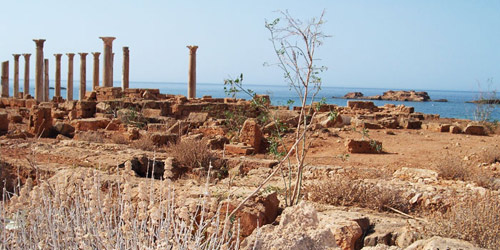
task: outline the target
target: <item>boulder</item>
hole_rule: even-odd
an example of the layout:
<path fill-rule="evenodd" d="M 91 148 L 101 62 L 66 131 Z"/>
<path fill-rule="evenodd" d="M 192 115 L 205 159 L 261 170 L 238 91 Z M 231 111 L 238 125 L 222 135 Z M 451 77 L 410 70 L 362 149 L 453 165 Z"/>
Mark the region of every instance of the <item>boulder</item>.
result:
<path fill-rule="evenodd" d="M 405 129 L 419 129 L 421 128 L 422 122 L 418 120 L 410 119 L 402 119 L 401 123 L 400 121 L 400 126 L 404 128 Z"/>
<path fill-rule="evenodd" d="M 265 139 L 264 138 L 261 130 L 259 124 L 258 126 L 257 120 L 253 118 L 248 118 L 244 123 L 239 135 L 240 142 L 245 143 L 249 145 L 254 148 L 256 153 L 262 152 L 262 151 L 266 149 L 262 145 Z"/>
<path fill-rule="evenodd" d="M 69 124 L 64 122 L 57 122 L 54 126 L 55 131 L 57 131 L 57 133 L 65 136 L 70 138 L 74 136 L 75 128 Z"/>
<path fill-rule="evenodd" d="M 286 207 L 282 214 L 278 226 L 268 225 L 261 228 L 259 232 L 256 231 L 244 240 L 241 245 L 242 249 L 326 249 L 356 249 L 361 247 L 355 244 L 360 240 L 363 235 L 363 230 L 358 222 L 354 220 L 343 220 L 339 221 L 323 220 L 319 220 L 317 210 L 310 204 L 303 201 L 294 207 Z"/>
<path fill-rule="evenodd" d="M 462 131 L 460 127 L 458 126 L 452 125 L 451 127 L 450 125 L 449 132 L 454 134 L 458 134 L 462 133 Z"/>
<path fill-rule="evenodd" d="M 220 135 L 216 135 L 214 138 L 208 139 L 207 143 L 208 147 L 212 150 L 220 150 L 224 149 L 224 145 L 228 144 L 229 143 L 229 139 L 227 137 Z"/>
<path fill-rule="evenodd" d="M 381 153 L 382 151 L 382 143 L 378 141 L 372 140 L 360 140 L 348 139 L 345 144 L 349 153 L 365 153 L 374 154 Z"/>
<path fill-rule="evenodd" d="M 464 132 L 465 134 L 474 135 L 478 135 L 482 136 L 486 135 L 486 130 L 484 126 L 480 125 L 469 124 L 465 129 Z"/>
<path fill-rule="evenodd" d="M 250 199 L 244 206 L 235 213 L 235 222 L 239 221 L 240 230 L 240 234 L 242 237 L 246 237 L 252 234 L 252 233 L 257 227 L 272 223 L 273 223 L 278 215 L 279 205 L 279 201 L 277 197 L 277 193 L 274 192 L 265 196 L 255 196 Z M 237 206 L 240 202 L 234 201 L 227 204 L 222 204 L 220 214 L 226 214 L 226 210 L 229 213 L 233 211 Z"/>
<path fill-rule="evenodd" d="M 439 249 L 460 250 L 472 250 L 481 249 L 466 241 L 455 239 L 445 238 L 437 236 L 427 239 L 419 240 L 415 242 L 406 248 L 406 250 L 430 250 Z"/>

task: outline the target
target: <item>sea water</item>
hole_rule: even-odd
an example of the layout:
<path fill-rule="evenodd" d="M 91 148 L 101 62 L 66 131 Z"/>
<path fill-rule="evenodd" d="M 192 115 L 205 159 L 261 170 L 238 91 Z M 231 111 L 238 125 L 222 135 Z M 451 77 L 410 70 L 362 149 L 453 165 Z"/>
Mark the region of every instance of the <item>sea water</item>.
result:
<path fill-rule="evenodd" d="M 480 92 L 470 91 L 428 90 L 414 89 L 417 91 L 426 91 L 432 100 L 443 99 L 447 99 L 449 102 L 408 102 L 392 101 L 374 100 L 375 105 L 380 106 L 388 103 L 415 107 L 415 112 L 420 112 L 428 114 L 439 114 L 442 118 L 475 119 L 474 115 L 479 105 L 467 102 L 477 100 L 480 96 Z M 323 86 L 316 96 L 314 101 L 318 101 L 324 98 L 328 104 L 335 104 L 341 106 L 346 106 L 348 100 L 339 98 L 350 92 L 361 92 L 366 96 L 381 95 L 389 89 L 381 88 L 354 88 Z M 293 100 L 295 106 L 300 106 L 300 101 L 295 91 L 282 84 L 270 85 L 255 85 L 249 84 L 244 86 L 246 89 L 250 89 L 258 94 L 266 94 L 270 96 L 273 105 L 287 105 L 288 100 Z M 187 95 L 187 83 L 175 83 L 145 82 L 134 81 L 129 83 L 131 88 L 150 88 L 159 89 L 161 93 L 168 94 Z M 198 97 L 207 96 L 211 96 L 216 98 L 227 97 L 225 92 L 223 83 L 198 83 L 196 93 Z M 490 120 L 500 120 L 500 105 L 494 105 L 490 116 Z M 77 101 L 79 94 L 79 82 L 75 80 L 73 97 Z M 237 93 L 236 97 L 239 98 L 249 99 L 250 97 L 244 93 Z M 66 89 L 61 89 L 61 95 L 66 99 Z M 49 95 L 51 99 L 54 94 L 54 90 L 50 88 Z M 87 91 L 91 90 L 91 84 L 90 80 L 87 84 Z M 34 87 L 30 88 L 30 94 L 34 97 Z M 19 84 L 22 92 L 23 81 L 21 79 Z M 114 86 L 121 86 L 121 83 L 115 81 Z M 13 93 L 11 80 L 10 88 L 11 97 Z M 50 81 L 49 86 L 54 87 L 54 81 Z M 61 87 L 65 87 L 66 83 L 63 79 Z M 34 85 L 34 81 L 30 81 L 30 86 Z M 407 89 L 392 89 L 395 90 L 409 90 Z"/>

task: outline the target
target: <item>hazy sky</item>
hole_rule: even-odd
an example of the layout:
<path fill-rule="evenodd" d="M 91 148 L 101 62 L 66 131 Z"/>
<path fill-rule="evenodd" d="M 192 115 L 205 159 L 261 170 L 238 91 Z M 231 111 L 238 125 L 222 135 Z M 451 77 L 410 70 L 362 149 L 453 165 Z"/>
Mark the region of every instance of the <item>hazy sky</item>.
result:
<path fill-rule="evenodd" d="M 478 80 L 486 89 L 486 79 L 493 78 L 493 89 L 500 89 L 500 0 L 472 1 L 468 0 L 362 1 L 312 1 L 296 0 L 263 1 L 259 0 L 245 1 L 192 1 L 112 0 L 58 1 L 54 0 L 34 1 L 17 0 L 13 1 L 3 1 L 0 16 L 0 61 L 12 60 L 12 53 L 35 53 L 34 37 L 47 39 L 44 52 L 50 63 L 51 79 L 54 74 L 54 53 L 102 51 L 103 44 L 99 36 L 117 36 L 113 46 L 115 57 L 115 80 L 121 80 L 122 46 L 130 46 L 130 81 L 186 82 L 188 73 L 188 50 L 185 45 L 198 45 L 198 82 L 217 83 L 228 77 L 244 73 L 245 82 L 255 84 L 284 84 L 281 73 L 278 68 L 262 66 L 264 62 L 275 62 L 268 31 L 264 27 L 265 20 L 273 20 L 277 15 L 274 10 L 288 10 L 293 16 L 305 19 L 318 15 L 326 9 L 324 32 L 332 36 L 318 52 L 318 56 L 329 70 L 323 74 L 324 86 L 390 88 L 478 90 Z M 91 79 L 91 54 L 87 59 L 87 79 Z M 63 79 L 66 79 L 67 57 L 63 56 Z M 75 79 L 78 79 L 79 59 L 75 57 Z M 31 61 L 31 78 L 34 78 L 34 55 Z M 21 57 L 21 78 L 23 74 L 24 61 Z"/>

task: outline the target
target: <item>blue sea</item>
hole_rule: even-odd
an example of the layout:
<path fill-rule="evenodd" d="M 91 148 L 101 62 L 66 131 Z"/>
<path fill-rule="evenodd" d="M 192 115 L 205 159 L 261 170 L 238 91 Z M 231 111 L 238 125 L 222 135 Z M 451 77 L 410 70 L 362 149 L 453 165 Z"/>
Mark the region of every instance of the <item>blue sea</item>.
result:
<path fill-rule="evenodd" d="M 432 90 L 413 89 L 417 91 L 427 91 L 431 99 L 447 99 L 449 102 L 409 102 L 387 101 L 373 101 L 378 107 L 388 103 L 399 105 L 402 104 L 415 107 L 415 111 L 430 114 L 438 114 L 444 118 L 474 119 L 474 113 L 477 108 L 476 104 L 466 102 L 478 99 L 480 96 L 480 92 L 468 91 Z M 315 100 L 319 101 L 321 98 L 325 98 L 327 103 L 342 106 L 346 106 L 347 100 L 333 97 L 341 97 L 350 92 L 362 92 L 365 96 L 380 95 L 390 89 L 384 88 L 351 88 L 323 86 Z M 259 94 L 267 94 L 271 97 L 272 105 L 286 105 L 288 100 L 294 100 L 297 107 L 300 102 L 294 90 L 289 90 L 288 86 L 282 84 L 270 85 L 254 85 L 248 84 L 243 87 L 250 89 Z M 160 92 L 166 94 L 176 94 L 187 95 L 187 83 L 170 83 L 148 82 L 137 82 L 130 82 L 130 88 L 151 88 L 160 89 Z M 197 83 L 197 96 L 226 97 L 223 83 Z M 495 105 L 490 116 L 490 120 L 500 120 L 500 105 Z M 79 81 L 74 81 L 74 99 L 78 99 L 79 85 Z M 249 97 L 243 93 L 238 93 L 236 97 L 239 98 L 249 99 Z M 61 95 L 66 98 L 66 90 L 62 88 Z M 90 91 L 91 82 L 87 82 L 87 90 Z M 50 97 L 54 96 L 54 90 L 50 89 Z M 118 87 L 122 84 L 115 81 L 114 86 Z M 20 79 L 20 87 L 22 90 L 23 81 Z M 34 95 L 34 86 L 29 93 Z M 30 80 L 30 86 L 34 85 L 34 80 Z M 50 86 L 54 87 L 54 82 L 50 81 Z M 63 79 L 62 84 L 64 88 L 66 83 Z M 10 95 L 12 95 L 12 81 L 11 84 Z M 395 90 L 409 90 L 407 89 L 392 89 Z"/>

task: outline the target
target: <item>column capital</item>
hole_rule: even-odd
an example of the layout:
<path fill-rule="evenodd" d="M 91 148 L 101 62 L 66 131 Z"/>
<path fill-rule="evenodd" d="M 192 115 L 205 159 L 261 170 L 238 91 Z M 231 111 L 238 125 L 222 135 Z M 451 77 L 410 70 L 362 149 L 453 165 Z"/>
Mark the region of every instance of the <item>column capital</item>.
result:
<path fill-rule="evenodd" d="M 114 37 L 100 37 L 98 38 L 102 39 L 105 45 L 111 46 L 113 41 L 113 40 L 117 39 Z"/>
<path fill-rule="evenodd" d="M 43 49 L 44 42 L 47 40 L 43 39 L 33 39 L 33 40 L 36 44 L 37 47 L 42 47 Z"/>
<path fill-rule="evenodd" d="M 59 60 L 60 58 L 61 60 L 62 54 L 54 54 L 55 57 L 57 57 L 55 58 Z"/>
<path fill-rule="evenodd" d="M 124 52 L 128 51 L 127 52 L 129 51 L 129 47 L 125 46 L 124 45 L 123 50 Z"/>
<path fill-rule="evenodd" d="M 12 54 L 15 60 L 18 60 L 21 55 L 22 54 Z"/>
<path fill-rule="evenodd" d="M 32 55 L 29 53 L 24 53 L 22 55 L 26 58 L 28 58 Z"/>
<path fill-rule="evenodd" d="M 69 58 L 70 59 L 74 59 L 72 58 L 76 55 L 73 53 L 66 53 L 66 54 Z"/>
<path fill-rule="evenodd" d="M 92 52 L 92 55 L 97 58 L 99 57 L 101 53 L 99 52 Z"/>
<path fill-rule="evenodd" d="M 81 57 L 85 57 L 89 54 L 87 53 L 85 53 L 83 52 L 82 53 L 78 53 Z"/>
<path fill-rule="evenodd" d="M 190 45 L 186 46 L 190 51 L 191 54 L 195 54 L 198 48 L 198 46 L 194 45 Z"/>

